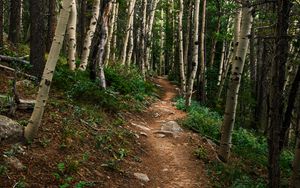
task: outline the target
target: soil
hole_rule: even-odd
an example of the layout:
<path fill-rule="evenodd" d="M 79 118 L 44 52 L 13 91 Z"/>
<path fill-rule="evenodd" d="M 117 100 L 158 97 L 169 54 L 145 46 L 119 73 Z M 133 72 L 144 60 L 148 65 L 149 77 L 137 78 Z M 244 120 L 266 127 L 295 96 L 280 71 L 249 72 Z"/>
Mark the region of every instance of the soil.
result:
<path fill-rule="evenodd" d="M 180 131 L 176 137 L 171 135 L 161 138 L 159 134 L 155 134 L 155 131 L 161 130 L 161 125 L 165 122 L 175 120 L 179 120 L 188 115 L 184 112 L 176 109 L 172 100 L 177 94 L 176 86 L 172 85 L 164 78 L 160 77 L 154 81 L 163 88 L 162 99 L 153 104 L 142 114 L 143 116 L 139 118 L 133 119 L 131 121 L 141 124 L 150 129 L 150 131 L 144 131 L 147 133 L 147 137 L 143 139 L 143 147 L 147 148 L 146 155 L 142 157 L 142 160 L 140 172 L 149 175 L 150 181 L 144 185 L 147 187 L 174 188 L 181 187 L 187 188 L 202 187 L 210 187 L 210 184 L 205 172 L 204 163 L 196 158 L 193 154 L 199 143 L 200 139 L 198 135 L 186 130 Z"/>
<path fill-rule="evenodd" d="M 163 123 L 170 121 L 179 121 L 187 116 L 186 112 L 177 110 L 172 100 L 177 94 L 176 86 L 162 77 L 152 80 L 161 87 L 161 98 L 152 104 L 141 113 L 135 113 L 123 112 L 122 116 L 128 122 L 123 126 L 115 128 L 119 131 L 111 135 L 109 144 L 115 147 L 120 145 L 120 148 L 127 147 L 130 153 L 120 161 L 115 159 L 119 150 L 100 150 L 95 147 L 95 135 L 109 135 L 111 126 L 105 129 L 104 125 L 111 124 L 116 119 L 115 115 L 106 114 L 104 119 L 111 119 L 103 122 L 100 128 L 91 128 L 79 117 L 73 114 L 76 108 L 64 100 L 64 96 L 56 93 L 50 96 L 51 101 L 47 105 L 41 128 L 36 139 L 30 145 L 20 146 L 0 144 L 0 188 L 15 187 L 34 187 L 59 187 L 67 183 L 72 187 L 80 181 L 93 183 L 93 187 L 109 187 L 136 188 L 140 187 L 159 188 L 173 188 L 182 187 L 186 188 L 211 187 L 204 165 L 206 161 L 200 160 L 194 155 L 194 151 L 200 146 L 205 148 L 208 152 L 208 158 L 213 160 L 214 152 L 206 142 L 197 134 L 185 129 L 177 133 L 167 133 L 159 134 L 155 132 L 160 130 Z M 26 168 L 17 170 L 5 163 L 4 153 L 9 153 L 13 148 L 14 155 Z M 16 112 L 14 119 L 25 121 L 29 119 L 31 112 Z M 145 182 L 136 178 L 133 173 L 142 173 L 147 175 L 151 181 Z M 75 119 L 69 122 L 73 127 L 63 127 L 66 117 Z M 58 168 L 58 164 L 63 162 L 68 168 L 61 173 Z M 119 162 L 118 166 L 114 164 L 107 165 L 110 160 Z M 59 174 L 61 178 L 55 178 L 55 173 Z M 72 177 L 73 180 L 68 181 L 68 177 Z M 82 159 L 86 155 L 87 160 Z"/>

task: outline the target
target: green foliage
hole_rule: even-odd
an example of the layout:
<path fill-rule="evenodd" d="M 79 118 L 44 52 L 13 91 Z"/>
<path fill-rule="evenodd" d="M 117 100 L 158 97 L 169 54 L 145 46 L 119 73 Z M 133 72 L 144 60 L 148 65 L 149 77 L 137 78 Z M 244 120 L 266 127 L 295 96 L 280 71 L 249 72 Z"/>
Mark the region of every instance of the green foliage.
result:
<path fill-rule="evenodd" d="M 203 146 L 199 146 L 194 152 L 194 154 L 198 159 L 206 161 L 208 157 L 207 152 Z"/>
<path fill-rule="evenodd" d="M 7 170 L 7 167 L 3 165 L 0 165 L 0 176 L 1 176 L 5 174 L 6 174 Z"/>
<path fill-rule="evenodd" d="M 76 71 L 74 72 L 69 70 L 65 65 L 60 65 L 55 73 L 53 82 L 55 87 L 65 92 L 70 100 L 82 102 L 86 104 L 90 103 L 111 111 L 116 111 L 124 109 L 135 109 L 137 110 L 142 107 L 147 97 L 152 96 L 155 90 L 154 86 L 147 82 L 146 83 L 136 69 L 128 69 L 121 65 L 106 68 L 105 72 L 106 76 L 107 86 L 108 86 L 106 90 L 101 89 L 98 81 L 92 81 L 89 77 L 88 72 Z"/>

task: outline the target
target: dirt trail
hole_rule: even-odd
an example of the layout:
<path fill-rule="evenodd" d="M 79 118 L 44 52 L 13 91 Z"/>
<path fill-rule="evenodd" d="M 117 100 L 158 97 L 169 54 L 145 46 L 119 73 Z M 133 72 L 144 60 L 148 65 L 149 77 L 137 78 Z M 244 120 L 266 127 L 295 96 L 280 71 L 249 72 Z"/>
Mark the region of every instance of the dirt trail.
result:
<path fill-rule="evenodd" d="M 148 183 L 142 183 L 142 187 L 169 188 L 173 188 L 182 187 L 186 188 L 203 187 L 209 187 L 209 183 L 205 172 L 203 163 L 193 156 L 193 150 L 196 148 L 194 140 L 197 135 L 186 130 L 181 130 L 180 132 L 172 134 L 167 132 L 163 134 L 157 134 L 156 131 L 160 131 L 162 126 L 167 122 L 184 118 L 187 114 L 176 109 L 172 100 L 176 95 L 177 92 L 174 86 L 170 84 L 170 82 L 165 79 L 160 77 L 154 81 L 162 87 L 163 93 L 164 93 L 161 100 L 151 105 L 141 118 L 133 120 L 133 124 L 139 125 L 138 130 L 142 132 L 141 137 L 143 137 L 142 147 L 145 147 L 146 154 L 141 159 L 141 165 L 140 172 L 148 175 L 150 180 Z M 143 132 L 148 135 L 143 136 Z"/>

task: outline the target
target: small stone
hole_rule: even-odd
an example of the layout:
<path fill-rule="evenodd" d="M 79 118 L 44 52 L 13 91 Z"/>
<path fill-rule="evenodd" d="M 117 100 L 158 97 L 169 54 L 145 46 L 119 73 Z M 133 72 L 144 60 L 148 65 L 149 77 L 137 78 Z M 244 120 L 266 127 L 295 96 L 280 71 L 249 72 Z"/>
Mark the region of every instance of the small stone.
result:
<path fill-rule="evenodd" d="M 170 171 L 166 168 L 165 168 L 161 171 L 165 172 Z"/>
<path fill-rule="evenodd" d="M 167 136 L 164 134 L 156 134 L 157 139 L 158 138 L 163 138 Z"/>
<path fill-rule="evenodd" d="M 141 137 L 137 134 L 135 134 L 135 137 L 139 139 Z"/>
<path fill-rule="evenodd" d="M 147 137 L 148 137 L 148 134 L 144 132 L 140 132 L 140 135 Z"/>
<path fill-rule="evenodd" d="M 138 179 L 145 182 L 149 182 L 150 180 L 146 174 L 140 173 L 134 173 L 134 176 Z"/>
<path fill-rule="evenodd" d="M 149 131 L 152 130 L 147 127 L 133 123 L 131 123 L 132 125 L 136 127 L 145 131 Z"/>

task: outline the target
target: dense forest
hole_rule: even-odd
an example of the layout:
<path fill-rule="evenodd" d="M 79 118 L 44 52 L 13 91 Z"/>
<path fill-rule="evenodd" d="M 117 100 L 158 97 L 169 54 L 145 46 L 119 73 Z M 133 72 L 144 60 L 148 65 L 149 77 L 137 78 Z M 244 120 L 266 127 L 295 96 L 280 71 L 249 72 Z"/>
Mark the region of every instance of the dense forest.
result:
<path fill-rule="evenodd" d="M 300 0 L 117 0 L 0 0 L 0 187 L 235 187 L 300 187 L 300 41 Z"/>

